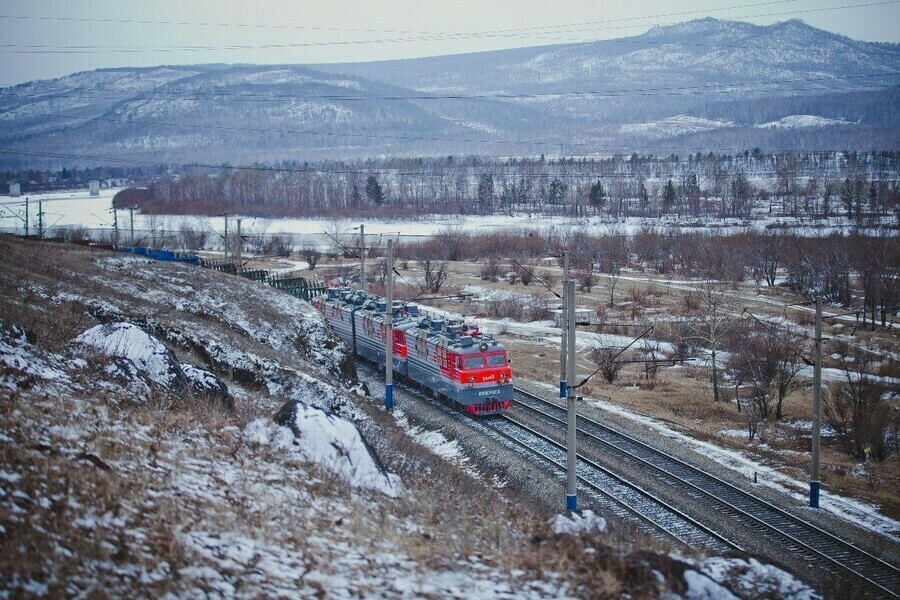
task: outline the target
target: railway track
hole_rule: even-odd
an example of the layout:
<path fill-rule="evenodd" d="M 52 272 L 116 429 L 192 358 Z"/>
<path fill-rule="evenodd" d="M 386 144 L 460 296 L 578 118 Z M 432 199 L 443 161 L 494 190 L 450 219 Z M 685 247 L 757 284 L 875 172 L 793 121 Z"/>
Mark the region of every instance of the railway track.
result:
<path fill-rule="evenodd" d="M 690 497 L 704 499 L 713 509 L 747 528 L 762 528 L 772 534 L 771 540 L 790 552 L 801 555 L 811 563 L 815 561 L 836 579 L 850 575 L 866 590 L 863 595 L 870 597 L 900 598 L 900 569 L 798 517 L 715 476 L 629 436 L 588 418 L 579 416 L 577 420 L 580 443 L 592 444 L 626 462 L 638 466 L 646 472 L 648 468 L 667 485 Z M 546 422 L 562 427 L 566 426 L 566 409 L 531 393 L 516 389 L 513 406 L 519 406 L 537 415 Z"/>
<path fill-rule="evenodd" d="M 742 549 L 736 543 L 669 505 L 658 497 L 583 456 L 579 456 L 578 479 L 590 493 L 596 509 L 636 525 L 640 531 L 666 542 L 674 541 L 695 549 L 704 549 L 720 553 Z M 563 481 L 566 473 L 566 449 L 564 445 L 505 414 L 475 419 L 460 414 L 464 422 L 484 435 L 488 435 L 517 449 L 523 449 L 530 455 L 552 466 Z M 395 388 L 395 392 L 402 391 L 441 411 L 451 411 L 455 408 L 418 388 L 400 382 Z M 368 362 L 357 361 L 357 367 L 374 377 L 367 383 L 379 385 L 378 375 Z"/>
<path fill-rule="evenodd" d="M 609 470 L 583 456 L 579 456 L 577 476 L 582 483 L 601 497 L 601 502 L 618 516 L 625 518 L 630 516 L 646 523 L 660 532 L 692 548 L 704 548 L 720 552 L 742 549 L 730 540 L 704 526 L 698 521 L 673 508 L 661 499 L 620 477 Z M 493 430 L 508 441 L 529 451 L 553 466 L 564 476 L 566 469 L 566 449 L 564 445 L 506 415 L 499 415 L 482 421 L 483 426 Z"/>

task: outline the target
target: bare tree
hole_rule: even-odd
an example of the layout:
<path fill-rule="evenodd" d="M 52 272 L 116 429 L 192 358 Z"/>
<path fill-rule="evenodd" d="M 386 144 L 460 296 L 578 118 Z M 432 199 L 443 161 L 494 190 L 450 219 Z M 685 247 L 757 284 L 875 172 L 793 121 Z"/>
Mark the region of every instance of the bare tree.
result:
<path fill-rule="evenodd" d="M 776 234 L 762 234 L 752 245 L 750 256 L 753 276 L 758 284 L 763 279 L 769 287 L 774 286 L 778 269 L 785 251 L 784 235 Z"/>
<path fill-rule="evenodd" d="M 202 230 L 194 227 L 185 221 L 183 221 L 180 228 L 179 235 L 181 239 L 181 247 L 186 250 L 192 251 L 196 251 L 204 248 L 208 237 L 208 232 Z"/>
<path fill-rule="evenodd" d="M 309 265 L 309 269 L 311 270 L 315 269 L 319 259 L 321 258 L 321 253 L 315 245 L 307 243 L 300 247 L 300 253 L 303 258 Z"/>
<path fill-rule="evenodd" d="M 730 326 L 730 321 L 728 317 L 728 298 L 725 292 L 717 282 L 708 281 L 703 284 L 699 297 L 700 303 L 700 311 L 695 321 L 690 325 L 691 333 L 690 338 L 701 342 L 709 351 L 711 363 L 711 379 L 714 401 L 719 402 L 721 398 L 719 387 L 719 372 L 717 356 L 717 351 Z"/>
<path fill-rule="evenodd" d="M 612 235 L 601 238 L 598 259 L 598 264 L 600 271 L 608 274 L 610 281 L 610 289 L 609 306 L 612 307 L 614 299 L 614 291 L 618 280 L 621 274 L 621 270 L 627 263 L 630 249 L 629 248 L 628 238 L 624 235 L 616 233 Z"/>
<path fill-rule="evenodd" d="M 897 439 L 891 440 L 889 434 L 896 431 L 896 426 L 892 423 L 891 394 L 886 386 L 877 382 L 865 372 L 870 363 L 864 352 L 860 351 L 853 357 L 853 361 L 847 360 L 843 369 L 845 381 L 831 385 L 824 397 L 824 421 L 836 432 L 838 441 L 845 452 L 858 459 L 866 458 L 865 448 L 869 447 L 871 458 L 877 461 L 886 460 L 891 449 L 897 447 Z"/>
<path fill-rule="evenodd" d="M 433 293 L 438 293 L 447 277 L 448 273 L 447 268 L 447 263 L 442 261 L 435 261 L 428 259 L 421 261 L 426 289 Z"/>
<path fill-rule="evenodd" d="M 480 270 L 480 278 L 486 281 L 497 282 L 502 274 L 500 265 L 496 257 L 490 257 L 487 262 L 483 264 Z"/>
<path fill-rule="evenodd" d="M 337 219 L 333 219 L 325 225 L 324 230 L 326 236 L 331 244 L 332 248 L 330 253 L 332 257 L 358 258 L 358 242 L 352 240 L 353 234 L 352 230 L 341 221 Z"/>
<path fill-rule="evenodd" d="M 623 364 L 615 359 L 621 351 L 616 348 L 606 346 L 601 342 L 597 342 L 599 343 L 590 349 L 589 356 L 592 362 L 600 369 L 600 373 L 609 384 L 615 383 Z"/>
<path fill-rule="evenodd" d="M 459 261 L 462 257 L 462 251 L 466 240 L 470 237 L 461 225 L 456 225 L 444 227 L 435 234 L 435 239 L 443 250 L 445 260 L 454 261 Z"/>
<path fill-rule="evenodd" d="M 732 375 L 738 392 L 741 385 L 749 385 L 752 391 L 749 401 L 761 420 L 769 420 L 773 415 L 776 420 L 782 419 L 784 401 L 799 385 L 797 375 L 804 366 L 803 359 L 798 353 L 801 338 L 793 332 L 786 330 L 771 331 L 762 325 L 754 321 L 742 327 L 732 328 L 731 333 L 727 338 L 730 355 L 725 366 Z"/>

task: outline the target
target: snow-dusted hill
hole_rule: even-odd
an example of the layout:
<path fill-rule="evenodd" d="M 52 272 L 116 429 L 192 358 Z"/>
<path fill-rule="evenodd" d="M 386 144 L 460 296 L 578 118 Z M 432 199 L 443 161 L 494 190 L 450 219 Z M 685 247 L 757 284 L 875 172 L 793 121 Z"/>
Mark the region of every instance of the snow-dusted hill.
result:
<path fill-rule="evenodd" d="M 0 236 L 0 293 L 0 491 L 0 573 L 4 591 L 14 596 L 331 597 L 589 598 L 610 591 L 635 597 L 817 597 L 809 587 L 774 567 L 750 559 L 670 556 L 666 549 L 626 541 L 612 546 L 605 520 L 593 514 L 537 516 L 530 506 L 471 466 L 464 472 L 420 443 L 424 437 L 441 438 L 440 432 L 421 432 L 384 413 L 354 377 L 344 348 L 310 305 L 261 284 L 187 266 L 70 247 L 57 247 Z M 225 385 L 233 406 L 198 388 L 184 389 L 184 380 Z"/>
<path fill-rule="evenodd" d="M 754 83 L 796 79 L 819 79 L 803 84 L 804 91 L 811 87 L 826 90 L 843 76 L 881 75 L 872 78 L 878 86 L 896 84 L 896 77 L 891 76 L 900 64 L 900 49 L 896 45 L 862 42 L 814 28 L 797 19 L 765 26 L 706 18 L 673 25 L 657 26 L 638 36 L 597 42 L 496 51 L 465 55 L 345 65 L 330 65 L 324 68 L 332 72 L 350 73 L 400 86 L 432 92 L 529 93 L 547 91 L 636 89 L 652 85 L 673 87 Z M 743 92 L 743 97 L 763 96 L 778 85 L 756 85 Z M 851 85 L 867 87 L 868 83 L 860 82 Z"/>
<path fill-rule="evenodd" d="M 862 42 L 819 30 L 796 20 L 765 26 L 709 18 L 675 25 L 655 27 L 642 35 L 612 40 L 397 61 L 328 65 L 216 65 L 100 70 L 0 89 L 0 145 L 35 152 L 161 161 L 244 162 L 423 154 L 482 154 L 513 155 L 614 153 L 630 147 L 641 153 L 654 152 L 656 141 L 666 137 L 666 145 L 782 148 L 835 149 L 849 146 L 895 148 L 900 141 L 897 110 L 900 57 L 899 45 Z M 795 115 L 827 119 L 831 127 L 755 127 Z M 24 159 L 1 154 L 0 166 L 60 162 L 59 158 L 31 155 Z M 704 120 L 733 126 L 696 126 Z"/>

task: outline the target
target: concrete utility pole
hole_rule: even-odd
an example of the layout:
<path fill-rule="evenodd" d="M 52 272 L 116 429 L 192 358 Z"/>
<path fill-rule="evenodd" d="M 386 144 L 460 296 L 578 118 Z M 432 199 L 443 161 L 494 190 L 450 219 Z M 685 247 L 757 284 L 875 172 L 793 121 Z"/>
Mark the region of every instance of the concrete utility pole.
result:
<path fill-rule="evenodd" d="M 385 407 L 387 411 L 393 411 L 393 359 L 392 355 L 393 349 L 393 241 L 388 238 L 386 249 L 386 267 L 387 271 L 386 284 L 386 301 L 387 305 L 384 319 L 385 351 L 386 355 L 385 374 Z"/>
<path fill-rule="evenodd" d="M 224 262 L 228 264 L 228 215 L 226 212 L 223 216 L 225 220 L 224 223 Z"/>
<path fill-rule="evenodd" d="M 28 237 L 29 235 L 29 199 L 30 198 L 26 197 L 25 206 L 25 236 Z"/>
<path fill-rule="evenodd" d="M 569 251 L 563 251 L 563 293 L 560 320 L 561 331 L 560 362 L 560 381 L 559 398 L 567 398 L 567 366 L 566 354 L 567 352 L 567 330 L 568 326 L 567 307 L 567 284 L 569 277 Z"/>
<path fill-rule="evenodd" d="M 236 254 L 237 270 L 239 273 L 242 269 L 242 245 L 241 224 L 242 218 L 236 218 L 237 226 L 236 230 L 237 234 L 237 247 Z"/>
<path fill-rule="evenodd" d="M 361 265 L 360 270 L 360 289 L 365 292 L 366 280 L 366 274 L 365 270 L 366 262 L 366 252 L 365 241 L 364 226 L 362 223 L 359 227 L 360 233 L 360 240 L 359 244 Z"/>
<path fill-rule="evenodd" d="M 820 482 L 819 475 L 820 459 L 819 454 L 820 448 L 821 404 L 822 338 L 822 296 L 816 296 L 815 301 L 816 308 L 815 315 L 815 335 L 813 397 L 812 436 L 812 450 L 809 506 L 813 508 L 819 508 L 819 502 Z"/>
<path fill-rule="evenodd" d="M 117 210 L 113 201 L 112 205 L 113 221 L 114 234 L 113 243 L 114 249 L 118 250 L 119 246 L 119 234 L 117 216 Z"/>
<path fill-rule="evenodd" d="M 133 219 L 135 207 L 133 206 L 128 208 L 130 215 L 130 243 L 131 247 L 135 247 L 134 226 L 134 217 Z"/>
<path fill-rule="evenodd" d="M 38 235 L 39 239 L 43 239 L 43 218 L 42 205 L 42 201 L 38 201 Z"/>
<path fill-rule="evenodd" d="M 567 510 L 572 511 L 577 510 L 576 450 L 576 422 L 575 399 L 573 388 L 567 386 L 567 485 L 566 502 Z M 567 342 L 568 347 L 567 378 L 569 382 L 575 382 L 575 343 L 576 339 L 575 320 L 575 280 L 566 280 L 566 300 L 568 305 L 567 324 L 568 331 Z"/>

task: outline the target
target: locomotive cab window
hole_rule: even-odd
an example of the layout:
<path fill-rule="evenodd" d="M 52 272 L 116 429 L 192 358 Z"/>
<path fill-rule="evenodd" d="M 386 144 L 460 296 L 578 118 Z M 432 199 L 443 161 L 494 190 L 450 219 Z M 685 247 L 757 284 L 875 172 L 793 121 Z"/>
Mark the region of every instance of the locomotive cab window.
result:
<path fill-rule="evenodd" d="M 464 358 L 464 369 L 478 369 L 484 367 L 484 360 L 482 356 L 472 356 Z"/>
<path fill-rule="evenodd" d="M 505 366 L 507 363 L 507 361 L 505 353 L 498 353 L 496 354 L 492 354 L 487 357 L 488 366 L 493 367 Z"/>

